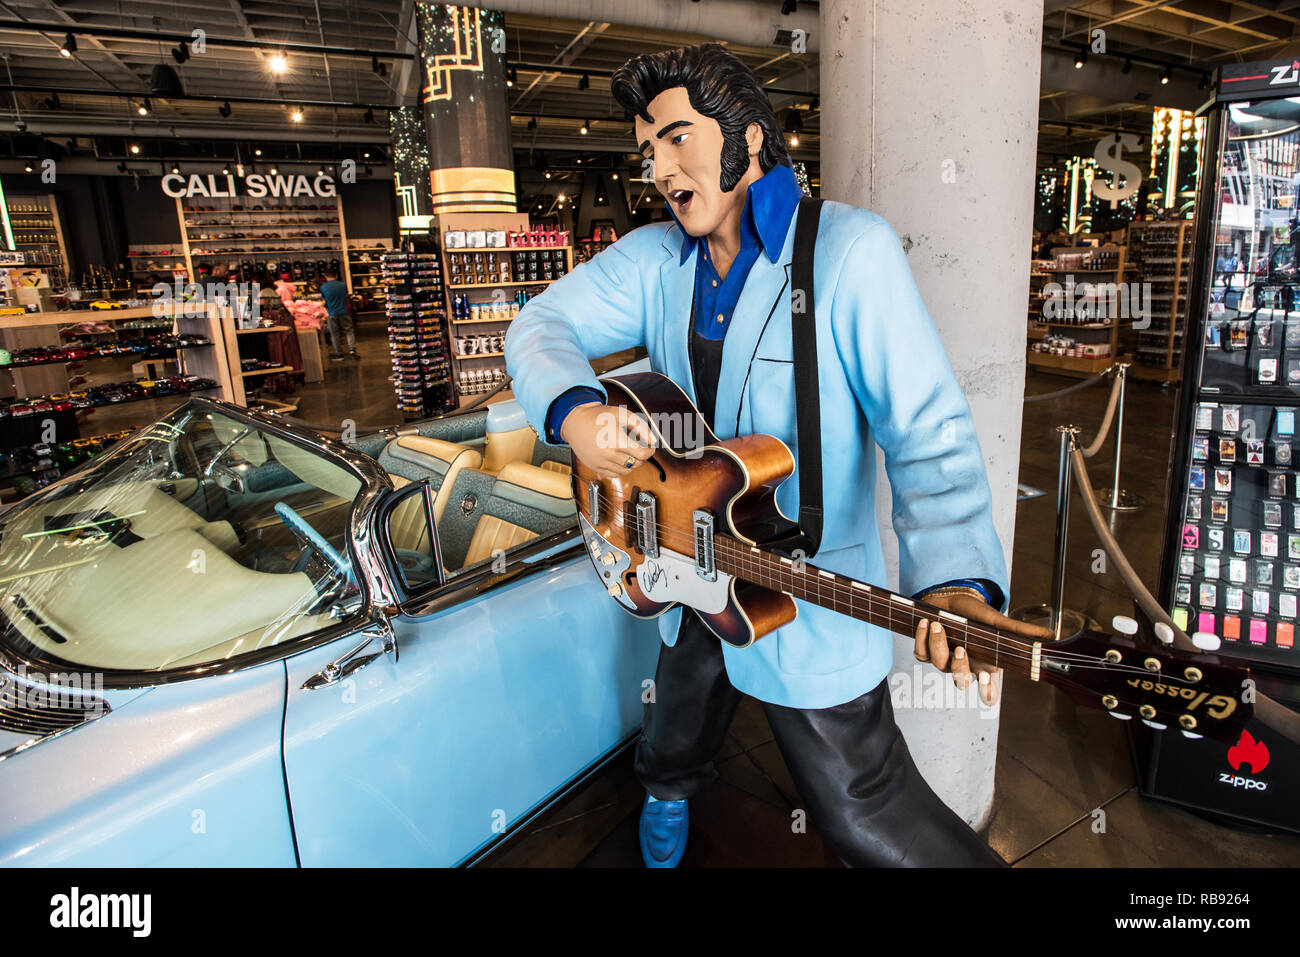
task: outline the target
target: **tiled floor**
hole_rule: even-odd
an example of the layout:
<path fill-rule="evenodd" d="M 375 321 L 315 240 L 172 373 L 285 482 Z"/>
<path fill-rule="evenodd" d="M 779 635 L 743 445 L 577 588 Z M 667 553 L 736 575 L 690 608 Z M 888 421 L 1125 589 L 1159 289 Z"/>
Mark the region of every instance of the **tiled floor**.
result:
<path fill-rule="evenodd" d="M 987 835 L 992 847 L 1019 867 L 1300 865 L 1300 836 L 1255 833 L 1216 825 L 1175 806 L 1140 797 L 1124 726 L 1099 712 L 1078 708 L 1050 687 L 1007 676 L 1000 728 L 995 804 Z M 792 812 L 804 805 L 795 790 L 760 706 L 744 700 L 716 763 L 720 781 L 692 803 L 692 838 L 683 866 L 839 866 L 811 826 L 805 834 L 792 826 Z M 640 866 L 635 825 L 643 795 L 627 752 L 535 821 L 523 834 L 489 860 L 494 866 Z M 1072 421 L 1088 440 L 1101 420 L 1106 384 L 1058 399 L 1026 406 L 1021 451 L 1020 481 L 1049 493 L 1019 504 L 1010 602 L 1014 607 L 1048 600 L 1058 447 L 1056 425 Z M 1147 500 L 1141 511 L 1115 514 L 1113 531 L 1145 582 L 1155 585 L 1175 392 L 1145 383 L 1130 383 L 1122 484 Z M 363 361 L 330 364 L 325 381 L 300 392 L 299 418 L 336 425 L 351 417 L 359 428 L 395 424 L 383 321 L 361 324 L 358 347 Z M 1067 569 L 1067 604 L 1103 622 L 1132 609 L 1116 574 L 1093 572 L 1095 542 L 1082 511 L 1076 508 Z M 1072 381 L 1031 372 L 1026 390 L 1031 395 L 1059 389 Z M 1109 485 L 1111 454 L 1107 447 L 1093 461 L 1090 470 L 1095 486 Z M 1105 833 L 1098 833 L 1098 808 L 1105 813 Z"/>

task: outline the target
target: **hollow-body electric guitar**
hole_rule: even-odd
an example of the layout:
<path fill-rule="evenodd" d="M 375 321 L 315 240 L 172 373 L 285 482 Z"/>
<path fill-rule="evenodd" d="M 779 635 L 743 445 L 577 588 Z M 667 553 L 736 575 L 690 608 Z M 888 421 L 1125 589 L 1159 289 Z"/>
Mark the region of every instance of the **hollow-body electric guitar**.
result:
<path fill-rule="evenodd" d="M 795 619 L 797 598 L 911 638 L 922 619 L 941 621 L 949 638 L 995 666 L 1055 685 L 1077 702 L 1127 720 L 1136 717 L 1155 728 L 1177 727 L 1187 735 L 1236 741 L 1254 709 L 1242 695 L 1250 673 L 1244 666 L 1212 654 L 1193 654 L 1157 643 L 1138 643 L 1135 621 L 1115 619 L 1127 634 L 1111 636 L 1089 630 L 1062 641 L 1034 641 L 818 567 L 783 552 L 799 528 L 777 508 L 775 490 L 795 469 L 793 454 L 781 440 L 761 433 L 719 441 L 683 390 L 657 372 L 602 378 L 610 406 L 623 406 L 646 421 L 656 436 L 656 453 L 615 479 L 602 478 L 575 459 L 573 485 L 586 550 L 608 594 L 631 614 L 650 619 L 677 605 L 692 607 L 720 640 L 741 649 Z"/>

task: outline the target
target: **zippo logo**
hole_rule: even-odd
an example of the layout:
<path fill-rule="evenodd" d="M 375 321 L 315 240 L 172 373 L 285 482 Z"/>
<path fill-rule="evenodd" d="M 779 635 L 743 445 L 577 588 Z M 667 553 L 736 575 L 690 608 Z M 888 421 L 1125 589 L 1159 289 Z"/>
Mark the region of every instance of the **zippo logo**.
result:
<path fill-rule="evenodd" d="M 1271 68 L 1272 77 L 1269 81 L 1269 85 L 1295 84 L 1300 86 L 1300 60 L 1295 60 L 1289 65 L 1284 64 Z"/>
<path fill-rule="evenodd" d="M 1267 766 L 1271 757 L 1268 748 L 1262 741 L 1256 741 L 1250 733 L 1244 729 L 1237 743 L 1228 748 L 1227 760 L 1234 771 L 1240 771 L 1243 765 L 1249 766 L 1252 775 L 1259 775 Z M 1267 790 L 1268 783 L 1238 774 L 1220 772 L 1219 781 L 1248 790 Z"/>

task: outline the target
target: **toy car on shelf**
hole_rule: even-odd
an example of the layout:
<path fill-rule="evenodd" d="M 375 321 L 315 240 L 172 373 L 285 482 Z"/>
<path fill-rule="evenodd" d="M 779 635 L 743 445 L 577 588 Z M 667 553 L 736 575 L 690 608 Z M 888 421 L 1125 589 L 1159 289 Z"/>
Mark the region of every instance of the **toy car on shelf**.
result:
<path fill-rule="evenodd" d="M 363 435 L 347 446 L 288 420 L 196 396 L 151 426 L 120 438 L 0 517 L 0 756 L 0 865 L 451 865 L 479 861 L 553 800 L 634 741 L 660 646 L 656 623 L 626 615 L 604 596 L 579 533 L 566 450 L 536 441 L 513 401 Z M 191 827 L 197 808 L 206 820 L 201 838 Z M 78 449 L 54 448 L 60 463 Z"/>

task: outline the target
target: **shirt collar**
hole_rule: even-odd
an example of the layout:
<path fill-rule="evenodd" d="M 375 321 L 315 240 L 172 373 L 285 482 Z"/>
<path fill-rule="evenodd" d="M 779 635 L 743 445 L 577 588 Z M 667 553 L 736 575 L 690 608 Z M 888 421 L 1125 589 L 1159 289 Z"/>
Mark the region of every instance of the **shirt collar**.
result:
<path fill-rule="evenodd" d="M 792 167 L 778 164 L 748 187 L 744 215 L 746 221 L 751 220 L 764 250 L 772 263 L 777 263 L 783 249 L 790 222 L 804 194 L 795 177 Z M 702 237 L 691 236 L 682 228 L 671 205 L 667 203 L 668 211 L 684 235 L 679 263 L 683 265 L 695 249 Z"/>

